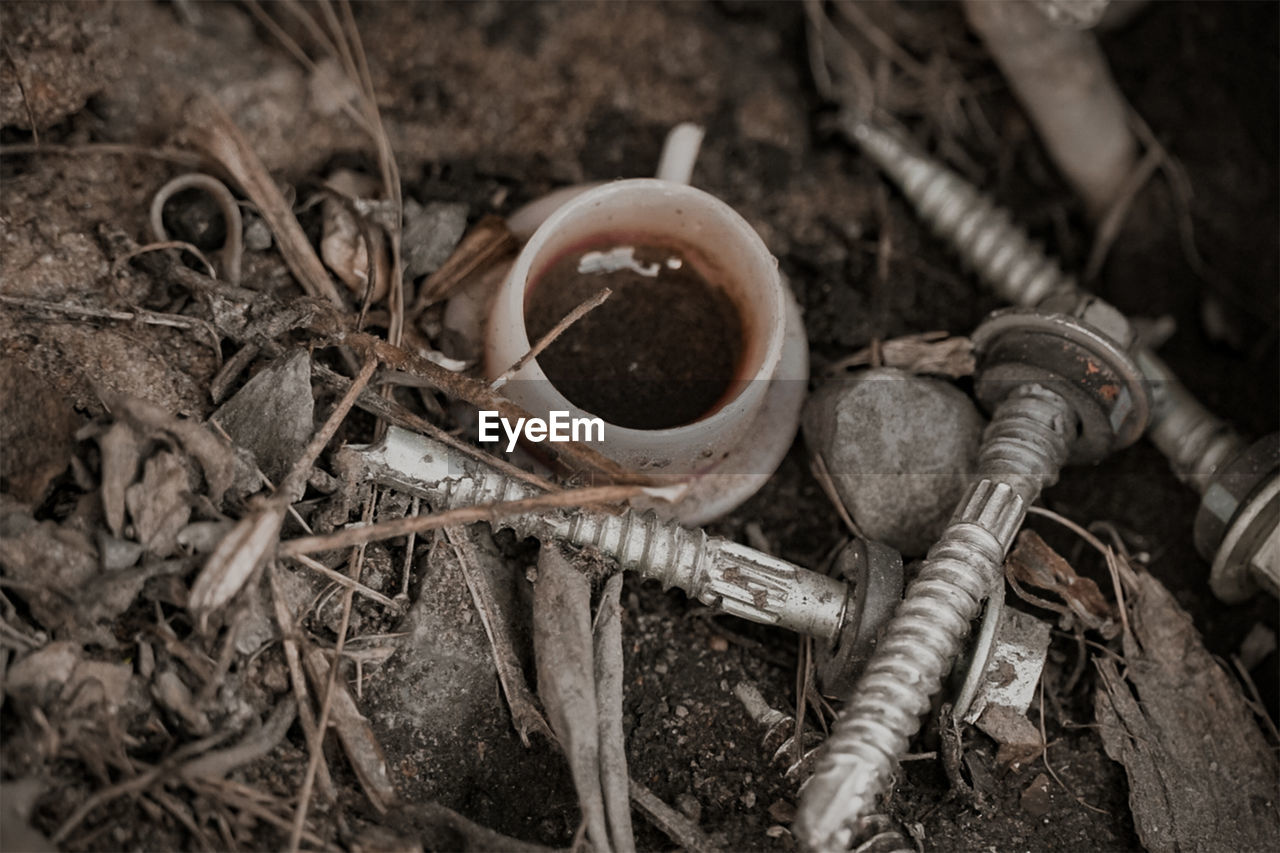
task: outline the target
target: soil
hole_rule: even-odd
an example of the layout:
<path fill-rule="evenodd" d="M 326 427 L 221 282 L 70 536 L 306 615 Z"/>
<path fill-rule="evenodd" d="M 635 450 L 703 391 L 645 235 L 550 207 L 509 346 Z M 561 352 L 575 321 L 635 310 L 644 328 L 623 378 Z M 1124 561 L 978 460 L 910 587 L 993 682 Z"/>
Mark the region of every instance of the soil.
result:
<path fill-rule="evenodd" d="M 810 82 L 801 5 L 727 1 L 698 4 L 367 4 L 354 9 L 408 198 L 467 203 L 472 223 L 569 183 L 651 174 L 669 126 L 692 119 L 709 131 L 693 182 L 734 206 L 759 230 L 802 304 L 814 370 L 874 340 L 936 328 L 966 334 L 997 302 L 934 241 L 870 165 L 828 130 L 832 113 Z M 1172 317 L 1178 330 L 1160 352 L 1198 398 L 1251 437 L 1280 426 L 1280 234 L 1279 6 L 1253 3 L 1149 4 L 1128 26 L 1100 37 L 1121 89 L 1184 171 L 1190 207 L 1159 177 L 1141 192 L 1093 288 L 1133 315 Z M 197 90 L 219 96 L 273 175 L 304 201 L 334 165 L 375 169 L 366 135 L 337 108 L 326 89 L 238 6 L 203 4 L 6 4 L 0 10 L 7 54 L 0 66 L 0 142 L 31 143 L 30 116 L 16 85 L 21 74 L 43 144 L 114 142 L 157 147 L 178 128 L 181 103 Z M 707 614 L 683 598 L 629 578 L 624 596 L 625 722 L 631 774 L 669 804 L 680 803 L 725 850 L 794 850 L 786 825 L 797 796 L 731 689 L 752 680 L 774 708 L 795 708 L 796 637 Z M 987 794 L 982 810 L 954 795 L 939 760 L 905 762 L 888 813 L 928 850 L 1138 850 L 1122 767 L 1108 759 L 1092 726 L 1095 673 L 1071 680 L 1078 653 L 1071 635 L 1056 632 L 1034 721 L 1042 715 L 1050 745 L 1046 761 L 1001 768 L 992 741 L 973 730 L 965 735 L 967 773 Z M 118 232 L 145 243 L 149 199 L 179 168 L 144 156 L 5 155 L 0 166 L 0 294 L 91 303 L 106 309 L 182 312 L 186 293 L 132 265 L 113 272 Z M 927 103 L 902 108 L 908 127 L 995 196 L 1071 269 L 1083 269 L 1092 243 L 1091 225 L 1047 158 L 1022 112 L 951 4 L 909 4 L 908 45 L 940 44 L 921 58 L 947 56 L 990 132 L 941 134 Z M 177 414 L 205 418 L 214 407 L 207 392 L 221 356 L 184 329 L 0 309 L 0 353 L 34 375 L 85 423 L 106 413 L 101 391 L 130 392 Z M 1043 503 L 1080 523 L 1112 523 L 1193 616 L 1211 652 L 1228 660 L 1254 625 L 1278 629 L 1274 599 L 1227 607 L 1212 596 L 1190 532 L 1197 502 L 1154 448 L 1141 441 L 1096 467 L 1069 469 Z M 566 767 L 544 742 L 525 750 L 509 725 L 483 726 L 485 740 L 451 744 L 431 770 L 432 794 L 495 831 L 563 848 L 573 842 L 578 818 Z M 778 556 L 821 567 L 845 536 L 798 443 L 766 488 L 711 530 L 741 540 L 763 538 Z M 184 849 L 196 846 L 181 821 L 141 799 L 123 798 L 90 813 L 68 849 Z M 34 805 L 32 824 L 48 835 L 89 795 L 114 780 L 108 770 L 55 754 L 42 768 L 50 784 Z M 335 754 L 336 803 L 315 816 L 329 844 L 349 846 L 380 819 Z M 296 726 L 268 760 L 235 778 L 283 799 L 295 796 L 307 759 L 305 740 Z M 0 711 L 6 783 L 46 743 L 8 701 Z M 245 281 L 286 298 L 300 294 L 273 249 L 246 255 Z M 1109 588 L 1101 562 L 1062 529 L 1036 518 L 1030 523 L 1081 572 Z M 68 472 L 35 509 L 42 521 L 94 511 Z M 282 692 L 282 664 L 277 645 L 234 675 L 258 693 Z M 139 603 L 93 653 L 131 662 L 132 637 L 153 614 Z M 1273 719 L 1280 701 L 1275 651 L 1251 673 Z M 417 751 L 383 743 L 402 790 L 412 791 Z M 158 723 L 137 755 L 157 762 L 173 744 Z M 668 849 L 668 838 L 637 817 L 640 849 Z M 286 836 L 258 823 L 253 846 L 278 850 Z M 365 581 L 391 596 L 399 591 L 396 570 Z M 370 421 L 356 416 L 348 425 L 354 440 L 368 438 Z M 510 720 L 494 688 L 492 721 Z M 400 566 L 404 547 L 397 541 L 389 565 Z M 1062 781 L 1042 784 L 1048 762 Z M 927 732 L 916 751 L 938 746 Z"/>
<path fill-rule="evenodd" d="M 687 424 L 710 412 L 725 394 L 734 378 L 742 347 L 742 324 L 738 309 L 722 286 L 705 278 L 693 253 L 672 245 L 645 243 L 640 239 L 608 237 L 574 249 L 551 261 L 533 282 L 527 298 L 526 321 L 531 340 L 537 341 L 576 307 L 606 287 L 612 292 L 606 301 L 569 327 L 537 357 L 549 380 L 574 404 L 611 424 L 637 429 L 663 429 Z M 588 252 L 611 252 L 621 247 L 631 248 L 635 266 L 606 272 L 581 272 L 581 262 Z"/>

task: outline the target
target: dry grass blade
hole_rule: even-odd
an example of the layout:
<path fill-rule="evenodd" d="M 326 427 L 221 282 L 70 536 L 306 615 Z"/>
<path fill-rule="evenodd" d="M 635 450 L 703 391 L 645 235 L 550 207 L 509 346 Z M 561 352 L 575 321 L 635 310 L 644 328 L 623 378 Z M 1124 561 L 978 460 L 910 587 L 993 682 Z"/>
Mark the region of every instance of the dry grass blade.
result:
<path fill-rule="evenodd" d="M 590 606 L 591 580 L 572 564 L 573 556 L 558 543 L 543 543 L 538 560 L 538 579 L 534 585 L 533 630 L 539 692 L 549 719 L 567 759 L 589 840 L 594 850 L 606 853 L 612 850 L 602 791 L 599 743 L 599 721 L 594 673 Z"/>
<path fill-rule="evenodd" d="M 512 716 L 512 721 L 524 745 L 529 746 L 529 731 L 533 730 L 553 741 L 555 736 L 546 720 L 538 709 L 536 701 L 525 680 L 515 646 L 508 629 L 510 615 L 503 612 L 493 588 L 490 574 L 480 566 L 477 550 L 464 531 L 459 528 L 445 527 L 444 533 L 454 552 L 488 639 L 501 686 Z"/>
<path fill-rule="evenodd" d="M 340 742 L 361 786 L 372 805 L 382 814 L 396 802 L 395 790 L 388 777 L 385 756 L 368 722 L 360 712 L 345 684 L 331 677 L 329 663 L 320 649 L 312 649 L 305 658 L 305 665 L 313 685 L 318 689 L 330 686 L 329 702 L 330 718 L 336 730 Z"/>
<path fill-rule="evenodd" d="M 317 785 L 323 798 L 328 801 L 334 800 L 334 788 L 322 751 L 321 739 L 309 698 L 305 674 L 302 667 L 294 616 L 288 609 L 279 575 L 280 567 L 274 561 L 268 568 L 272 594 L 273 611 L 279 627 L 297 709 L 309 750 L 321 750 L 321 761 L 317 770 Z"/>
<path fill-rule="evenodd" d="M 339 688 L 337 677 L 350 624 L 351 611 L 354 595 L 350 588 L 344 591 L 341 620 L 333 656 L 335 665 L 328 666 L 317 727 L 322 737 L 327 728 Z M 310 745 L 310 754 L 291 828 L 288 849 L 292 853 L 297 852 L 304 828 L 318 769 L 323 760 L 322 743 L 318 740 Z M 353 580 L 359 581 L 363 564 L 365 549 L 360 546 L 353 548 L 348 562 L 349 572 Z M 366 524 L 372 519 L 376 498 L 376 489 L 370 488 L 365 502 L 362 520 Z M 364 383 L 354 383 L 345 399 L 353 399 Z M 310 652 L 306 660 L 309 670 L 314 667 Z M 365 757 L 363 752 L 351 759 L 353 763 Z M 376 787 L 378 781 L 376 777 L 370 781 Z M 349 695 L 342 687 L 342 692 L 349 701 Z M 385 774 L 385 760 L 381 766 Z M 378 747 L 375 752 L 380 756 L 381 752 Z M 322 657 L 318 662 L 325 665 Z M 363 375 L 366 382 L 369 375 Z"/>
<path fill-rule="evenodd" d="M 635 845 L 629 798 L 629 776 L 625 751 L 625 734 L 623 724 L 623 697 L 624 663 L 622 648 L 622 610 L 620 599 L 624 578 L 620 572 L 609 578 L 602 593 L 593 628 L 595 689 L 599 723 L 601 787 L 611 835 L 615 848 L 622 853 L 635 853 Z"/>
<path fill-rule="evenodd" d="M 185 136 L 194 147 L 219 164 L 256 206 L 275 237 L 285 263 L 308 295 L 326 300 L 339 307 L 345 306 L 342 297 L 317 256 L 288 203 L 257 155 L 231 119 L 217 102 L 207 96 L 200 96 L 189 103 L 185 112 Z"/>

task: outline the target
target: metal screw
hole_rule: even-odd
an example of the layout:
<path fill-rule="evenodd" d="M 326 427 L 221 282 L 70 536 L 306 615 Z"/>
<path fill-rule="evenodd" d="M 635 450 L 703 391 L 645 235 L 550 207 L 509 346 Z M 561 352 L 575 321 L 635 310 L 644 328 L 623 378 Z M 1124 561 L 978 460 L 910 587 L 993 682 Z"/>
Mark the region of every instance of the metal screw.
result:
<path fill-rule="evenodd" d="M 660 519 L 652 512 L 641 514 L 628 510 L 616 513 L 580 510 L 572 512 L 546 511 L 500 522 L 523 535 L 554 539 L 594 549 L 644 577 L 660 581 L 666 589 L 674 585 L 702 603 L 742 618 L 836 642 L 846 626 L 848 587 L 842 582 L 746 546 Z M 373 480 L 424 498 L 438 510 L 528 498 L 538 494 L 536 487 L 509 476 L 442 443 L 393 426 L 376 445 L 345 448 L 341 453 L 354 455 L 358 465 Z"/>
<path fill-rule="evenodd" d="M 939 542 L 932 548 L 845 705 L 812 777 L 803 790 L 796 823 L 797 835 L 811 851 L 847 850 L 861 819 L 875 812 L 877 797 L 886 790 L 899 760 L 957 655 L 982 602 L 1002 580 L 1001 565 L 1029 506 L 1044 486 L 1052 484 L 1068 458 L 1089 462 L 1137 438 L 1150 412 L 1140 374 L 1122 347 L 1076 316 L 1012 309 L 994 314 L 973 335 L 980 362 L 976 387 L 979 397 L 995 411 L 980 448 L 977 474 Z"/>
<path fill-rule="evenodd" d="M 1201 555 L 1212 564 L 1210 583 L 1217 597 L 1230 602 L 1244 600 L 1260 585 L 1275 593 L 1280 582 L 1280 532 L 1276 531 L 1278 466 L 1254 472 L 1249 495 L 1228 501 L 1223 496 L 1239 492 L 1239 468 L 1234 462 L 1245 455 L 1246 445 L 1230 426 L 1201 405 L 1161 359 L 1145 346 L 1134 346 L 1131 352 L 1147 381 L 1153 409 L 1146 435 L 1168 459 L 1175 474 L 1203 497 L 1199 518 L 1220 516 L 1227 505 L 1235 515 L 1222 520 L 1221 528 L 1207 524 L 1217 535 L 1197 535 L 1196 542 Z M 960 176 L 859 115 L 848 111 L 842 118 L 843 130 L 898 186 L 936 235 L 948 242 L 966 264 L 1000 297 L 1017 305 L 1047 307 L 1060 300 L 1077 302 L 1084 297 L 1073 279 L 1014 223 L 1008 213 Z M 1121 314 L 1094 296 L 1094 315 Z M 1085 320 L 1106 331 L 1107 320 L 1086 316 Z M 1275 448 L 1276 436 L 1263 439 Z"/>

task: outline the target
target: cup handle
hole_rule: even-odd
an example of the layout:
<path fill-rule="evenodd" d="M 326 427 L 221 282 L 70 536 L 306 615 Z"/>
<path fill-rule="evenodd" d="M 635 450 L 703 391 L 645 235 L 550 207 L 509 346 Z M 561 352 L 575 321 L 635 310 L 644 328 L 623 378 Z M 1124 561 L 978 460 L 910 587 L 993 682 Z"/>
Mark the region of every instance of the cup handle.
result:
<path fill-rule="evenodd" d="M 705 133 L 704 127 L 687 122 L 676 125 L 667 135 L 659 161 L 655 177 L 660 180 L 686 185 L 690 184 L 693 170 Z"/>

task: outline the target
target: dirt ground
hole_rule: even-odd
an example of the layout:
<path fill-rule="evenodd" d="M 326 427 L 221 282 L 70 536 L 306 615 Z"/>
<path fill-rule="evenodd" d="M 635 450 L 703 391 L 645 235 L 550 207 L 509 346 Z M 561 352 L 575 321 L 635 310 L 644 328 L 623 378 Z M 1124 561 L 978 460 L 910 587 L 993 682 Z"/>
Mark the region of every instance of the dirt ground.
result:
<path fill-rule="evenodd" d="M 965 335 L 997 304 L 921 226 L 876 169 L 831 130 L 833 113 L 811 83 L 801 5 L 726 1 L 699 3 L 497 3 L 359 5 L 354 10 L 407 200 L 465 203 L 469 223 L 512 210 L 560 185 L 652 173 L 666 132 L 677 121 L 696 121 L 708 130 L 693 182 L 740 210 L 776 255 L 802 306 L 815 371 L 875 339 L 937 329 Z M 1275 3 L 1153 3 L 1125 27 L 1100 38 L 1121 90 L 1183 168 L 1194 195 L 1186 212 L 1165 180 L 1153 180 L 1139 197 L 1093 288 L 1133 316 L 1174 318 L 1177 331 L 1161 352 L 1196 395 L 1250 437 L 1280 426 L 1280 91 L 1279 7 Z M 274 177 L 303 201 L 337 165 L 378 172 L 367 138 L 334 103 L 323 70 L 305 70 L 240 6 L 184 3 L 10 4 L 1 7 L 0 143 L 30 144 L 32 116 L 42 145 L 170 145 L 188 97 L 206 91 L 222 102 Z M 627 750 L 632 777 L 692 818 L 725 850 L 796 849 L 787 826 L 798 796 L 731 689 L 752 680 L 774 708 L 795 708 L 796 637 L 706 613 L 683 597 L 628 578 L 623 595 Z M 1065 691 L 1078 652 L 1070 634 L 1056 633 L 1044 679 L 1043 718 L 1056 774 L 1043 807 L 1029 810 L 1024 793 L 1046 768 L 1039 759 L 1009 770 L 996 764 L 994 741 L 972 729 L 964 738 L 971 779 L 988 794 L 981 810 L 956 797 L 938 760 L 906 762 L 888 812 L 926 850 L 1136 850 L 1124 768 L 1106 756 L 1093 724 L 1094 668 Z M 190 305 L 140 264 L 115 265 L 122 235 L 145 244 L 150 197 L 179 166 L 132 154 L 5 154 L 0 169 L 0 295 L 179 314 Z M 407 734 L 387 704 L 409 686 L 373 668 L 361 708 L 382 738 L 393 782 L 409 803 L 432 799 L 505 836 L 561 848 L 573 843 L 579 813 L 567 766 L 545 739 L 523 747 L 493 681 L 457 687 L 476 712 L 434 739 Z M 193 419 L 214 411 L 208 390 L 221 358 L 190 329 L 33 313 L 0 305 L 0 356 L 64 398 L 73 412 L 67 434 L 105 415 L 104 392 L 126 392 Z M 1192 616 L 1211 653 L 1229 659 L 1255 624 L 1278 628 L 1274 599 L 1230 607 L 1213 598 L 1190 531 L 1198 500 L 1143 441 L 1094 468 L 1068 470 L 1042 503 L 1081 524 L 1111 521 Z M 1093 238 L 1090 224 L 955 5 L 911 4 L 922 29 L 944 33 L 950 66 L 968 83 L 992 133 L 954 134 L 949 161 L 996 196 L 1071 269 L 1083 269 Z M 754 524 L 777 555 L 809 567 L 823 564 L 844 534 L 798 440 L 773 480 L 712 531 L 742 541 Z M 48 836 L 93 792 L 121 779 L 120 772 L 22 744 L 38 730 L 10 701 L 0 711 L 4 780 L 38 772 L 45 781 L 30 822 Z M 69 849 L 183 849 L 199 845 L 174 815 L 130 795 L 91 811 L 63 845 Z M 380 820 L 335 752 L 336 805 L 314 814 L 315 830 L 327 844 L 373 850 L 377 823 L 412 837 L 412 808 Z M 297 725 L 279 748 L 234 778 L 283 799 L 296 793 L 308 756 Z M 87 647 L 101 660 L 129 660 L 132 638 L 162 605 L 139 601 Z M 245 285 L 286 299 L 301 294 L 274 249 L 246 253 Z M 62 521 L 83 510 L 82 490 L 68 469 L 34 508 L 36 520 Z M 41 450 L 52 415 L 5 402 L 5 437 Z M 1030 523 L 1082 573 L 1105 582 L 1105 566 L 1060 528 L 1035 518 Z M 277 645 L 236 671 L 267 694 L 286 682 Z M 116 732 L 141 760 L 158 762 L 176 741 L 163 731 Z M 1278 715 L 1277 657 L 1274 651 L 1252 671 L 1267 710 Z M 262 820 L 244 837 L 263 849 L 281 848 L 288 833 Z M 409 597 L 451 576 L 430 568 L 423 546 Z M 670 849 L 670 839 L 637 816 L 640 849 Z M 359 630 L 373 635 L 399 627 L 370 609 Z M 358 416 L 339 434 L 368 437 L 370 421 Z M 1200 274 L 1187 259 L 1187 226 L 1203 259 Z M 887 280 L 877 273 L 877 250 L 892 243 Z M 903 118 L 929 138 L 927 115 Z M 488 654 L 463 637 L 457 655 Z M 447 696 L 420 696 L 464 716 Z M 395 595 L 399 575 L 386 571 L 383 591 Z M 315 238 L 316 209 L 300 217 Z M 403 548 L 397 541 L 386 562 L 399 566 Z M 938 748 L 929 732 L 915 750 Z"/>

